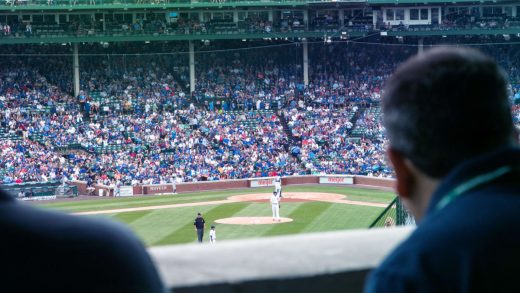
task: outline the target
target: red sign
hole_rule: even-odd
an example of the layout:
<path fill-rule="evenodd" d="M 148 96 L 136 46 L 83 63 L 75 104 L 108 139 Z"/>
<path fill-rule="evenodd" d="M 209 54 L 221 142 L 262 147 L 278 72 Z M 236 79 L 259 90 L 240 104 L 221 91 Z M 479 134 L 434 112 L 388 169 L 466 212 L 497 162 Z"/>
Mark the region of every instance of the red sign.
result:
<path fill-rule="evenodd" d="M 353 177 L 351 176 L 324 176 L 319 178 L 319 183 L 324 184 L 353 184 Z"/>
<path fill-rule="evenodd" d="M 274 184 L 274 179 L 257 179 L 259 180 L 254 179 L 250 181 L 252 182 L 251 183 L 250 187 L 260 187 L 273 186 Z"/>
<path fill-rule="evenodd" d="M 258 183 L 258 185 L 265 186 L 273 185 L 272 184 L 272 180 L 259 180 Z"/>

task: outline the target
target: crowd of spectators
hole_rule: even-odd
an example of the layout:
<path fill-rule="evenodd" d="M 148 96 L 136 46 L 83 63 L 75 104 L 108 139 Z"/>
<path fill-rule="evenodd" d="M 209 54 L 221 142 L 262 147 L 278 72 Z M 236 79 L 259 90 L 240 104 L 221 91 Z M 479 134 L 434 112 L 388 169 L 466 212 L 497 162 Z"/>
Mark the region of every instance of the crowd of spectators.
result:
<path fill-rule="evenodd" d="M 44 91 L 49 87 L 55 90 L 37 70 L 29 70 L 19 64 L 13 64 L 20 72 L 2 72 L 6 82 L 3 99 L 6 99 L 5 131 L 23 131 L 23 143 L 30 142 L 29 138 L 39 135 L 48 151 L 66 159 L 66 166 L 55 173 L 57 177 L 86 180 L 92 177 L 105 181 L 109 178 L 129 182 L 137 180 L 147 183 L 159 183 L 170 177 L 177 177 L 185 181 L 266 176 L 283 170 L 283 174 L 301 171 L 295 158 L 289 157 L 286 144 L 278 140 L 283 134 L 270 129 L 280 124 L 275 115 L 270 115 L 270 121 L 264 121 L 269 114 L 249 113 L 246 119 L 256 121 L 257 126 L 263 128 L 261 132 L 253 128 L 247 129 L 229 119 L 229 125 L 219 133 L 208 127 L 227 116 L 214 111 L 200 110 L 191 104 L 171 75 L 162 71 L 173 63 L 162 60 L 136 59 L 124 61 L 120 58 L 110 62 L 87 63 L 82 69 L 82 90 L 77 99 L 61 92 Z M 61 147 L 67 147 L 81 145 L 81 151 L 71 151 L 63 156 L 56 152 Z M 49 175 L 46 170 L 42 171 L 36 170 L 37 176 L 23 179 L 38 180 Z M 98 150 L 112 146 L 118 146 L 114 152 L 106 153 Z M 236 148 L 227 142 L 243 141 L 243 145 Z M 31 85 L 18 90 L 21 80 Z M 56 62 L 57 66 L 67 67 L 67 62 Z M 124 106 L 129 102 L 134 102 L 131 110 Z M 274 141 L 264 139 L 273 134 Z M 55 107 L 53 102 L 64 102 Z M 35 84 L 40 86 L 31 92 Z M 14 178 L 12 174 L 7 174 L 7 178 Z M 29 72 L 35 77 L 28 79 Z M 98 99 L 91 97 L 96 92 Z M 102 109 L 109 106 L 107 112 Z"/>
<path fill-rule="evenodd" d="M 55 181 L 62 177 L 63 172 L 63 168 L 66 164 L 66 159 L 62 156 L 46 147 L 27 139 L 21 140 L 3 140 L 1 146 L 0 165 L 2 176 L 2 183 L 7 184 L 14 183 L 33 182 L 37 181 L 40 182 Z"/>
<path fill-rule="evenodd" d="M 297 91 L 303 91 L 302 71 L 301 66 L 297 65 L 301 59 L 301 49 L 290 43 L 286 43 L 284 47 L 277 47 L 258 49 L 232 50 L 225 52 L 216 51 L 218 45 L 205 46 L 197 56 L 198 60 L 196 68 L 197 78 L 197 90 L 195 94 L 196 101 L 211 101 L 218 97 L 224 98 L 229 102 L 228 109 L 257 109 L 280 108 L 296 98 Z"/>
<path fill-rule="evenodd" d="M 265 177 L 275 175 L 290 175 L 305 172 L 296 158 L 289 154 L 290 144 L 277 115 L 269 111 L 261 112 L 250 110 L 235 114 L 212 112 L 202 121 L 201 129 L 214 144 L 217 152 L 216 160 L 225 163 L 226 178 L 236 178 L 238 174 L 244 174 L 239 178 L 256 177 Z M 252 123 L 248 125 L 244 124 L 245 120 Z"/>
<path fill-rule="evenodd" d="M 80 59 L 81 77 L 81 91 L 78 97 L 71 95 L 71 83 L 63 80 L 72 67 L 70 58 L 48 58 L 47 63 L 42 62 L 43 57 L 5 58 L 0 74 L 0 119 L 2 133 L 14 134 L 18 139 L 5 139 L 0 157 L 4 183 L 56 180 L 83 180 L 108 184 L 145 184 L 184 181 L 214 180 L 315 173 L 355 174 L 387 177 L 393 175 L 384 158 L 386 142 L 379 112 L 379 102 L 384 82 L 396 66 L 414 52 L 412 47 L 388 46 L 370 46 L 350 43 L 309 45 L 309 86 L 303 86 L 303 69 L 298 65 L 301 59 L 301 48 L 294 44 L 255 49 L 244 43 L 241 50 L 222 51 L 231 44 L 197 45 L 197 91 L 192 95 L 187 94 L 186 54 L 167 54 L 172 51 L 183 52 L 185 45 L 166 43 L 146 47 L 156 54 L 133 55 L 149 45 L 104 48 L 98 45 L 85 48 Z M 518 51 L 512 46 L 482 47 L 499 62 L 511 78 L 512 102 L 519 100 Z M 520 108 L 513 106 L 515 122 L 520 123 Z M 46 51 L 45 47 L 36 48 L 28 46 L 25 51 Z M 59 52 L 65 50 L 59 46 L 46 48 Z M 50 70 L 45 64 L 52 64 L 54 70 Z"/>

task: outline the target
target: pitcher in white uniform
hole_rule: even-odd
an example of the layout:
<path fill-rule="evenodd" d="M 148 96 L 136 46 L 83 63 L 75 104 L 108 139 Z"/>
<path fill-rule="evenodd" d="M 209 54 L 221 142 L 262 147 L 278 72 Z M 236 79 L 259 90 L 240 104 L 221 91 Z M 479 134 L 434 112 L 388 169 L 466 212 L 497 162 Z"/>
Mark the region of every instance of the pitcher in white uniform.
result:
<path fill-rule="evenodd" d="M 279 204 L 280 201 L 278 196 L 276 190 L 272 195 L 270 199 L 272 209 L 272 213 L 273 221 L 277 221 L 279 222 L 280 220 L 279 209 L 280 211 Z"/>

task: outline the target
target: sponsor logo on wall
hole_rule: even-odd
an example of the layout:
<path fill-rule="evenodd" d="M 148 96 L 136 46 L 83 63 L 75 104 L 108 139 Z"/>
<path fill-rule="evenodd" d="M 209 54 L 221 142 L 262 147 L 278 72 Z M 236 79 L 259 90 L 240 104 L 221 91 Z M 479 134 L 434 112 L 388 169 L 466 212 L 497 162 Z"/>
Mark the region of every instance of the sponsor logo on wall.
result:
<path fill-rule="evenodd" d="M 124 186 L 120 187 L 120 196 L 133 196 L 133 187 L 131 186 Z"/>
<path fill-rule="evenodd" d="M 50 195 L 48 196 L 41 196 L 27 197 L 19 198 L 19 199 L 24 201 L 28 201 L 35 200 L 33 201 L 50 200 L 55 200 L 57 198 L 56 195 Z"/>
<path fill-rule="evenodd" d="M 150 189 L 150 191 L 166 191 L 168 187 L 169 186 L 163 185 L 161 186 L 153 186 L 149 187 Z"/>
<path fill-rule="evenodd" d="M 252 179 L 251 182 L 251 187 L 263 187 L 274 186 L 274 178 L 272 179 Z"/>
<path fill-rule="evenodd" d="M 319 183 L 322 184 L 353 184 L 353 177 L 347 176 L 325 176 L 319 178 Z"/>

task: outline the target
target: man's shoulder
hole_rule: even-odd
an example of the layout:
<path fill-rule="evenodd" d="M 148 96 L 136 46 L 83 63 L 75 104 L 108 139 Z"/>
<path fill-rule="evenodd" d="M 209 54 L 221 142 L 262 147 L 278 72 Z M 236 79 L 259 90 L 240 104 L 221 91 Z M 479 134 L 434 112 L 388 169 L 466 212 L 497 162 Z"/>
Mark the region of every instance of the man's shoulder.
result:
<path fill-rule="evenodd" d="M 390 253 L 378 267 L 371 273 L 366 286 L 365 292 L 400 292 L 407 291 L 403 288 L 413 288 L 413 291 L 421 292 L 422 288 L 419 285 L 426 283 L 422 278 L 426 275 L 423 269 L 431 265 L 430 260 L 435 259 L 438 253 L 434 250 L 430 250 L 430 245 L 428 241 L 429 237 L 424 237 L 424 232 L 418 227 L 409 237 Z M 423 292 L 431 292 L 432 288 Z"/>
<path fill-rule="evenodd" d="M 43 210 L 16 203 L 9 207 L 2 207 L 2 216 L 0 216 L 0 225 L 4 231 L 8 231 L 14 236 L 9 243 L 15 247 L 26 246 L 26 242 L 32 239 L 39 239 L 38 245 L 79 245 L 85 250 L 85 254 L 90 249 L 95 249 L 102 245 L 108 245 L 104 250 L 115 246 L 122 245 L 129 246 L 129 249 L 136 248 L 134 244 L 140 244 L 139 240 L 126 228 L 122 225 L 112 221 L 74 216 L 64 214 L 57 212 Z M 69 247 L 64 247 L 63 250 L 69 249 Z"/>
<path fill-rule="evenodd" d="M 406 288 L 419 292 L 438 292 L 457 291 L 477 285 L 483 288 L 489 284 L 498 282 L 511 273 L 520 261 L 520 252 L 517 248 L 520 244 L 520 226 L 517 219 L 508 216 L 516 205 L 508 199 L 511 206 L 510 211 L 500 208 L 500 213 L 495 209 L 479 210 L 473 209 L 474 213 L 470 213 L 462 207 L 468 207 L 468 201 L 482 201 L 476 194 L 468 195 L 459 202 L 455 202 L 438 213 L 426 217 L 413 233 L 393 251 L 371 275 L 367 287 L 367 292 L 393 292 L 408 291 Z M 506 289 L 514 284 L 501 281 L 500 288 Z M 489 202 L 488 207 L 492 202 L 497 206 L 502 205 L 494 199 Z"/>
<path fill-rule="evenodd" d="M 22 280 L 18 276 L 24 276 L 25 280 L 32 280 L 36 283 L 40 282 L 41 290 L 70 287 L 70 291 L 87 291 L 87 288 L 94 290 L 105 288 L 107 290 L 111 288 L 115 290 L 126 288 L 129 292 L 147 288 L 154 292 L 161 291 L 162 286 L 152 262 L 141 243 L 130 231 L 119 224 L 95 219 L 88 219 L 78 216 L 72 216 L 46 210 L 42 210 L 17 203 L 9 203 L 0 207 L 0 229 L 8 235 L 10 241 L 0 243 L 0 254 L 9 271 L 3 272 L 3 276 L 10 276 L 11 284 Z M 93 281 L 81 288 L 74 288 L 74 282 L 80 282 L 80 277 L 93 272 L 110 275 L 114 278 L 110 282 L 101 280 Z M 51 282 L 50 275 L 59 275 L 66 281 L 60 282 Z M 37 274 L 30 274 L 12 275 L 26 270 L 37 271 Z M 24 262 L 20 261 L 22 256 L 26 256 L 30 261 L 26 268 Z M 28 281 L 21 288 L 36 286 Z M 130 278 L 137 278 L 130 281 L 124 279 Z M 130 289 L 133 285 L 137 289 Z"/>
<path fill-rule="evenodd" d="M 409 258 L 423 253 L 426 249 L 426 245 L 422 243 L 423 241 L 420 236 L 420 231 L 415 230 L 407 239 L 400 244 L 387 256 L 383 262 L 379 267 L 378 270 L 382 272 L 387 271 L 394 271 L 394 267 L 398 266 L 402 268 L 410 264 Z"/>

